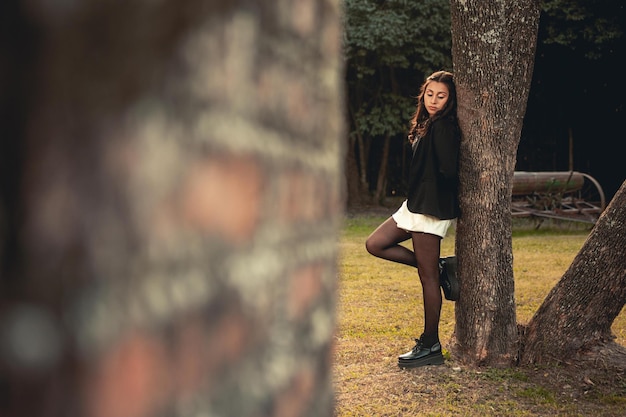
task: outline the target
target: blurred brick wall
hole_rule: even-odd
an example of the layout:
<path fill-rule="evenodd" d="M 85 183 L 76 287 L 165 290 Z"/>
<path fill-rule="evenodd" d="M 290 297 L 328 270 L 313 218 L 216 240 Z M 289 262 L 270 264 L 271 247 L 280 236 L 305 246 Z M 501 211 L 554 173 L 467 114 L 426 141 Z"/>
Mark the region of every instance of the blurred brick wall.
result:
<path fill-rule="evenodd" d="M 66 416 L 101 417 L 185 416 L 331 416 L 333 405 L 331 369 L 336 281 L 337 237 L 343 211 L 343 97 L 339 0 L 237 1 L 166 0 L 146 2 L 68 1 L 6 1 L 1 7 L 3 70 L 0 74 L 2 123 L 0 227 L 0 417 Z"/>

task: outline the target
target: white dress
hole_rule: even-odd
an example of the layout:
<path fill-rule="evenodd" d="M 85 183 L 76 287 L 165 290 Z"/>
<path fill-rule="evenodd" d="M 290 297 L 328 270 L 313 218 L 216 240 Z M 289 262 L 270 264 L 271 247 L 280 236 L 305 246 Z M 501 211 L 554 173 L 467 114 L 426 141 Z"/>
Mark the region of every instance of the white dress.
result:
<path fill-rule="evenodd" d="M 427 215 L 410 212 L 407 206 L 407 200 L 405 200 L 401 206 L 392 216 L 397 225 L 397 227 L 408 232 L 420 232 L 432 234 L 439 236 L 443 238 L 446 234 L 448 229 L 454 220 L 449 219 L 443 220 Z"/>

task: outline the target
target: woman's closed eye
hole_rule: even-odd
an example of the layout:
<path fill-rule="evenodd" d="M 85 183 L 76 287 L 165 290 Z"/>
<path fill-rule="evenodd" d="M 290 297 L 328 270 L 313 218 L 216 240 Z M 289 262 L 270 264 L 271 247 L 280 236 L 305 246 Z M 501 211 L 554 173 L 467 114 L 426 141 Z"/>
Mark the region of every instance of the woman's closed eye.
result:
<path fill-rule="evenodd" d="M 436 98 L 440 99 L 444 99 L 448 96 L 445 94 L 440 94 L 436 96 L 438 97 Z M 425 94 L 429 97 L 435 96 L 434 95 L 434 93 L 430 92 L 428 92 Z"/>

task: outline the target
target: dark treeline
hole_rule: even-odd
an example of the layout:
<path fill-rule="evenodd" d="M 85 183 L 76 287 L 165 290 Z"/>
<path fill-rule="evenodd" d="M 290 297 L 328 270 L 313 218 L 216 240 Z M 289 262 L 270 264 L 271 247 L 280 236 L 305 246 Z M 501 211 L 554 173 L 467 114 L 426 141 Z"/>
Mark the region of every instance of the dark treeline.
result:
<path fill-rule="evenodd" d="M 572 169 L 589 174 L 600 183 L 608 200 L 612 197 L 626 177 L 626 169 L 619 151 L 624 134 L 621 126 L 625 111 L 626 79 L 622 76 L 626 70 L 621 58 L 625 56 L 626 34 L 626 15 L 624 5 L 608 0 L 543 0 L 533 81 L 517 157 L 517 170 L 532 171 L 565 171 Z M 418 88 L 426 74 L 439 69 L 452 69 L 449 5 L 448 0 L 425 0 L 418 2 L 403 0 L 345 0 L 345 35 L 347 98 L 350 132 L 346 169 L 348 184 L 349 204 L 383 201 L 386 196 L 404 194 L 407 159 L 406 135 L 407 123 L 414 108 Z"/>

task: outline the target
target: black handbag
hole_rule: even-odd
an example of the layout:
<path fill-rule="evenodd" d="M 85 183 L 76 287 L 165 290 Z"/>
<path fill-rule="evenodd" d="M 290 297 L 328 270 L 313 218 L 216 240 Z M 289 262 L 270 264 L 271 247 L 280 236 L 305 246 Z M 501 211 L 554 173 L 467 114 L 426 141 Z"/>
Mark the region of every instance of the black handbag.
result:
<path fill-rule="evenodd" d="M 460 284 L 457 275 L 457 261 L 456 256 L 449 256 L 439 259 L 439 273 L 440 285 L 443 290 L 444 296 L 447 300 L 454 301 L 458 301 L 460 294 Z"/>

